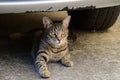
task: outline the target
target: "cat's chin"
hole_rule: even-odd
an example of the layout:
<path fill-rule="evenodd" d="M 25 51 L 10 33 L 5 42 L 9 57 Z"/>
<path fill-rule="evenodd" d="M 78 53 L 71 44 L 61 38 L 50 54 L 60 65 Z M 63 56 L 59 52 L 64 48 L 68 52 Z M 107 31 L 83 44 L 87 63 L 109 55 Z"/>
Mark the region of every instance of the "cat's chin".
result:
<path fill-rule="evenodd" d="M 63 45 L 61 44 L 52 44 L 50 45 L 54 48 L 59 48 Z"/>
<path fill-rule="evenodd" d="M 56 46 L 60 47 L 62 45 L 60 44 L 56 44 Z"/>
<path fill-rule="evenodd" d="M 62 44 L 56 44 L 53 46 L 58 47 L 62 46 Z"/>
<path fill-rule="evenodd" d="M 68 43 L 61 43 L 59 44 L 53 44 L 52 46 L 55 48 L 60 48 L 66 45 Z"/>

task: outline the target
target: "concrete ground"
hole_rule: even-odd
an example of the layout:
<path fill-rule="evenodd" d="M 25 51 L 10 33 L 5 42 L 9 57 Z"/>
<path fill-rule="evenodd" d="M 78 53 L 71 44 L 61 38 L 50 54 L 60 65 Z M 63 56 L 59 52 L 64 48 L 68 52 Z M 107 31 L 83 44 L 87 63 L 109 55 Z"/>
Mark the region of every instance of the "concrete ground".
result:
<path fill-rule="evenodd" d="M 70 53 L 74 54 L 72 56 L 72 57 L 74 64 L 74 66 L 70 68 L 60 65 L 62 64 L 56 63 L 52 63 L 48 64 L 48 67 L 52 75 L 51 76 L 48 80 L 120 80 L 120 16 L 117 21 L 113 26 L 113 27 L 106 31 L 101 32 L 97 32 L 93 31 L 94 32 L 86 31 L 78 31 L 80 30 L 74 31 L 77 36 L 77 40 L 76 41 L 72 47 L 72 51 Z M 14 42 L 14 41 L 2 38 L 0 40 L 0 80 L 45 80 L 41 78 L 40 78 L 36 71 L 35 70 L 33 65 L 33 61 L 30 55 L 30 45 L 23 42 Z"/>

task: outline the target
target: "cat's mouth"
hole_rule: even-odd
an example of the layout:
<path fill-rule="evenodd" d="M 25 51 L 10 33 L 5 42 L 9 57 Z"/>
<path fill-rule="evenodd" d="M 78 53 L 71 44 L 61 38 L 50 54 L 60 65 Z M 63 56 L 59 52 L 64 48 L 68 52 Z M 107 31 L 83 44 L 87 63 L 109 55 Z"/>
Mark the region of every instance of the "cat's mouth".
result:
<path fill-rule="evenodd" d="M 59 46 L 61 43 L 61 41 L 57 40 L 56 42 Z"/>

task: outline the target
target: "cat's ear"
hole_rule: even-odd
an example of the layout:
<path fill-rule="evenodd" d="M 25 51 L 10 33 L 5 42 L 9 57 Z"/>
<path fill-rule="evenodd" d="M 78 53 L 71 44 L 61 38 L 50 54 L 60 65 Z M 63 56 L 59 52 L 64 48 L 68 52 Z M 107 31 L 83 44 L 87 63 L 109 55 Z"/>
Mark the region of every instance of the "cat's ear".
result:
<path fill-rule="evenodd" d="M 50 28 L 52 24 L 52 20 L 51 19 L 47 17 L 43 17 L 43 22 L 44 28 Z"/>
<path fill-rule="evenodd" d="M 71 16 L 69 16 L 65 18 L 62 22 L 63 27 L 64 27 L 68 28 L 71 18 Z"/>

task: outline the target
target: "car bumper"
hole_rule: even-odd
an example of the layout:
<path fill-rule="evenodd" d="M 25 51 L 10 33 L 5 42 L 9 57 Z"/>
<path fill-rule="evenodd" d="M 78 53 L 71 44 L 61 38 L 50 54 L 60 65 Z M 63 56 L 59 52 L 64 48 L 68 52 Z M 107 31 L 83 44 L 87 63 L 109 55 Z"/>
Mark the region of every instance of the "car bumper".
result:
<path fill-rule="evenodd" d="M 53 11 L 68 10 L 72 10 L 87 8 L 96 8 L 107 7 L 120 5 L 120 0 L 48 0 L 40 1 L 42 0 L 37 1 L 39 0 L 35 1 L 30 0 L 24 1 L 11 1 L 7 0 L 9 1 L 1 1 L 0 4 L 0 13 L 22 13 L 29 12 L 44 11 Z"/>

